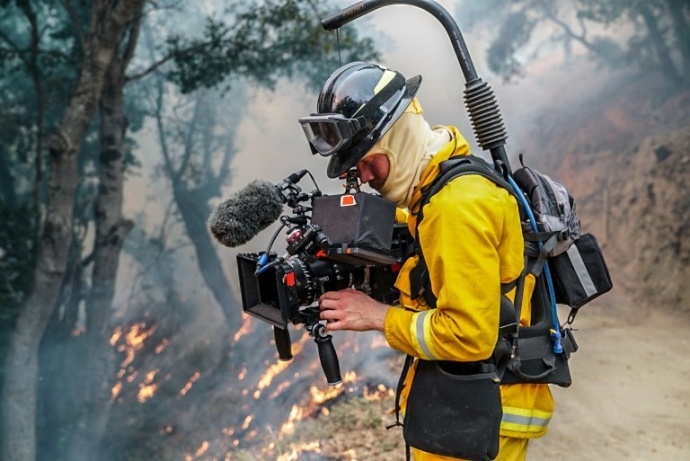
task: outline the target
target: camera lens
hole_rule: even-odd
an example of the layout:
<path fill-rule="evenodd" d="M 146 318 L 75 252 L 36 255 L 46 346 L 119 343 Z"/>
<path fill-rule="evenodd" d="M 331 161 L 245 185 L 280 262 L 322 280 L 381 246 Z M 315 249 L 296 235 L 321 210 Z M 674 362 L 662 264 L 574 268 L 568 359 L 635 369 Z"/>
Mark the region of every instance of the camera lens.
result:
<path fill-rule="evenodd" d="M 298 258 L 292 258 L 284 263 L 294 275 L 294 284 L 290 287 L 294 295 L 299 301 L 300 305 L 307 305 L 313 303 L 322 293 L 343 289 L 352 286 L 357 283 L 362 276 L 361 269 L 323 260 L 317 260 L 306 262 Z"/>

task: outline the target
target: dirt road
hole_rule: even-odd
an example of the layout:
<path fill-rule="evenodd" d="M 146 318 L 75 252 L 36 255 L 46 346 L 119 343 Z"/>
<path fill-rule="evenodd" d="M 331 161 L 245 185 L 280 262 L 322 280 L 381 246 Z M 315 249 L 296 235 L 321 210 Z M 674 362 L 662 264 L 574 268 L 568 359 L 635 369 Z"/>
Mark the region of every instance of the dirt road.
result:
<path fill-rule="evenodd" d="M 570 388 L 554 388 L 557 408 L 547 436 L 531 443 L 528 458 L 534 460 L 557 459 L 561 461 L 584 460 L 628 461 L 671 460 L 690 460 L 690 315 L 675 312 L 667 306 L 641 305 L 620 290 L 615 290 L 584 308 L 575 321 L 576 335 L 580 348 L 570 359 L 573 382 Z"/>

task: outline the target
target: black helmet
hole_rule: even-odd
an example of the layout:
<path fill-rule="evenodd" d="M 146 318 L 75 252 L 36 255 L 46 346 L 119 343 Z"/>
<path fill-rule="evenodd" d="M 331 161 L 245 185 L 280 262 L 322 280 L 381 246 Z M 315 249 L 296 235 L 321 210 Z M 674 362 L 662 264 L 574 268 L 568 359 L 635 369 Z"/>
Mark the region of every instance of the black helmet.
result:
<path fill-rule="evenodd" d="M 421 75 L 406 80 L 403 75 L 378 65 L 361 62 L 352 62 L 341 67 L 332 74 L 324 85 L 318 99 L 316 114 L 299 119 L 309 142 L 313 154 L 318 153 L 323 156 L 331 156 L 326 173 L 331 178 L 337 178 L 357 163 L 389 129 L 402 114 L 415 96 L 421 82 Z"/>

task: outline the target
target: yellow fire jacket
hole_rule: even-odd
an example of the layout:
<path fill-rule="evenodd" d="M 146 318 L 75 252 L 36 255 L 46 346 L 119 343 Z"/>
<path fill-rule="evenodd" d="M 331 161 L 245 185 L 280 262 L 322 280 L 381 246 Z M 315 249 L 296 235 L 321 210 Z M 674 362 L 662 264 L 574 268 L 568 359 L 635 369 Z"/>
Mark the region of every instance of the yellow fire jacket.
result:
<path fill-rule="evenodd" d="M 418 263 L 418 255 L 405 261 L 395 285 L 400 291 L 400 306 L 389 310 L 385 320 L 384 333 L 390 346 L 412 356 L 429 360 L 477 361 L 487 359 L 492 355 L 498 336 L 501 284 L 514 281 L 520 275 L 524 262 L 523 255 L 524 245 L 516 200 L 504 189 L 480 175 L 463 175 L 449 182 L 424 206 L 424 217 L 419 226 L 419 238 L 430 276 L 432 289 L 437 299 L 437 308 L 429 309 L 422 297 L 412 300 L 409 273 Z M 553 400 L 548 384 L 515 384 L 501 386 L 503 413 L 500 435 L 518 438 L 533 438 L 545 435 L 553 410 Z M 425 169 L 412 198 L 407 224 L 411 234 L 415 234 L 417 209 L 423 188 L 439 174 L 439 163 L 453 156 L 470 154 L 467 142 L 455 127 L 449 127 L 455 138 L 435 155 Z M 535 281 L 530 275 L 525 282 L 525 296 L 521 313 L 521 325 L 528 325 L 530 317 L 529 301 Z M 414 372 L 412 365 L 401 398 L 401 408 L 404 413 L 407 394 Z"/>

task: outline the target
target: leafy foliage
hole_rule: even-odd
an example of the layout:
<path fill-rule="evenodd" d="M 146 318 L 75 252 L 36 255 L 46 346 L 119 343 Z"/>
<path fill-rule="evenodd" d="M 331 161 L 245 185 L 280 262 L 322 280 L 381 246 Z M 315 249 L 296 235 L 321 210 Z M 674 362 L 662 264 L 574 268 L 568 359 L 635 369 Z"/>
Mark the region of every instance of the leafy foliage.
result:
<path fill-rule="evenodd" d="M 320 18 L 335 9 L 327 2 L 287 0 L 267 0 L 258 5 L 239 2 L 228 8 L 227 15 L 231 20 L 208 18 L 201 38 L 189 39 L 178 36 L 169 37 L 168 45 L 177 67 L 170 72 L 171 79 L 180 85 L 182 91 L 186 93 L 201 87 L 213 87 L 224 82 L 231 76 L 247 77 L 272 89 L 279 77 L 303 76 L 312 85 L 320 84 L 338 63 L 339 58 L 335 33 L 326 33 L 320 25 Z M 371 38 L 360 38 L 355 28 L 344 28 L 339 33 L 339 40 L 342 51 L 341 59 L 345 62 L 357 59 L 366 60 L 377 58 Z"/>
<path fill-rule="evenodd" d="M 479 5 L 475 2 L 462 1 L 458 9 L 458 15 L 470 31 L 484 26 L 494 32 L 487 54 L 488 63 L 491 70 L 506 79 L 521 75 L 523 66 L 532 58 L 527 53 L 528 48 L 550 42 L 561 45 L 568 55 L 573 43 L 578 43 L 601 62 L 616 68 L 621 65 L 637 65 L 644 71 L 657 68 L 673 83 L 679 86 L 690 83 L 688 72 L 690 68 L 690 3 L 677 0 L 615 0 L 604 2 L 593 0 L 577 0 L 569 3 L 540 0 L 488 0 Z"/>

